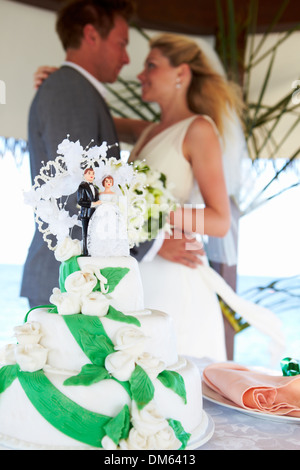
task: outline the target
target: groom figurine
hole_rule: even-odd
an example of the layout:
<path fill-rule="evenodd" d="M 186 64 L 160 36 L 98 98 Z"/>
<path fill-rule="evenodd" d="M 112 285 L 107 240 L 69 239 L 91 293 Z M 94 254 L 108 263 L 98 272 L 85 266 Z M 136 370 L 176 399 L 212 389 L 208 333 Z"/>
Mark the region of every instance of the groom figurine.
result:
<path fill-rule="evenodd" d="M 99 197 L 99 189 L 93 183 L 95 177 L 94 168 L 87 168 L 84 172 L 84 180 L 79 186 L 77 192 L 77 202 L 81 208 L 79 218 L 82 222 L 82 229 L 83 251 L 83 256 L 88 256 L 87 243 L 87 234 L 89 221 L 91 217 L 95 210 L 95 207 L 100 204 Z"/>

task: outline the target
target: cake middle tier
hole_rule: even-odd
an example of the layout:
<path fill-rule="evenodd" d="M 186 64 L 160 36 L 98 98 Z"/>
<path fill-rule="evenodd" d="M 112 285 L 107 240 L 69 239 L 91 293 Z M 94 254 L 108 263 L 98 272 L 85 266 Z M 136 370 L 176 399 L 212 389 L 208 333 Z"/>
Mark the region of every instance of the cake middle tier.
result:
<path fill-rule="evenodd" d="M 39 344 L 48 350 L 48 355 L 47 364 L 55 368 L 76 371 L 80 371 L 82 367 L 90 361 L 72 334 L 67 324 L 68 316 L 65 317 L 54 313 L 49 313 L 48 308 L 38 308 L 30 311 L 28 315 L 27 322 L 38 322 L 40 326 L 40 332 L 42 336 Z M 172 318 L 168 315 L 159 311 L 143 310 L 138 312 L 134 312 L 134 317 L 139 321 L 141 330 L 145 337 L 145 352 L 164 362 L 167 367 L 177 363 L 178 359 L 176 344 L 176 340 L 173 327 Z M 135 328 L 140 328 L 134 326 L 129 325 L 121 321 L 113 320 L 106 317 L 101 317 L 100 320 L 107 336 L 115 343 L 115 336 L 121 329 L 130 327 Z M 75 317 L 85 317 L 85 315 L 79 314 Z"/>

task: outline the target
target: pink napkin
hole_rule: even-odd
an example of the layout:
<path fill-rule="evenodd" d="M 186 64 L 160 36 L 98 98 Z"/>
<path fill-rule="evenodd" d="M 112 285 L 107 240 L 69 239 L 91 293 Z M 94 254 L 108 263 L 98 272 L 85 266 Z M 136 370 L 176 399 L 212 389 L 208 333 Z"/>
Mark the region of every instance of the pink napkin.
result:
<path fill-rule="evenodd" d="M 233 363 L 216 363 L 206 367 L 203 372 L 203 379 L 206 385 L 219 394 L 233 402 L 235 404 L 243 408 L 260 412 L 278 415 L 286 415 L 300 418 L 300 375 L 289 377 L 265 375 L 265 374 L 253 371 L 243 366 Z"/>

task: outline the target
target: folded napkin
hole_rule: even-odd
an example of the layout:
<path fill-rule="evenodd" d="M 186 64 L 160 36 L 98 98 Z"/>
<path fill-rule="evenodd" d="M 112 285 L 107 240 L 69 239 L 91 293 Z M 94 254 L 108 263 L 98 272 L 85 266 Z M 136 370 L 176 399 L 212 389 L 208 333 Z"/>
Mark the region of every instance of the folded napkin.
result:
<path fill-rule="evenodd" d="M 250 370 L 243 366 L 230 362 L 228 363 L 218 363 L 207 366 L 203 372 L 203 380 L 208 387 L 240 407 L 250 410 L 277 415 L 286 415 L 300 418 L 300 375 L 292 377 L 274 376 L 265 374 Z"/>

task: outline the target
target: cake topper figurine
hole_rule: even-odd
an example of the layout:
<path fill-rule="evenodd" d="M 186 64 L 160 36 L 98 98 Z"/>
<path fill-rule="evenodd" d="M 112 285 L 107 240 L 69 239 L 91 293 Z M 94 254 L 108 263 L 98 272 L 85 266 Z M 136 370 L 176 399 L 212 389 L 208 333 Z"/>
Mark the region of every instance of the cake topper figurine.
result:
<path fill-rule="evenodd" d="M 122 194 L 117 194 L 114 187 L 114 178 L 111 174 L 102 175 L 102 184 L 104 191 L 99 191 L 99 201 L 96 202 L 97 206 L 92 215 L 88 225 L 87 236 L 87 250 L 89 255 L 94 257 L 101 256 L 129 256 L 128 226 L 127 207 L 127 201 Z"/>
<path fill-rule="evenodd" d="M 87 238 L 88 228 L 89 221 L 94 212 L 96 207 L 100 204 L 99 197 L 99 190 L 97 186 L 93 184 L 95 177 L 95 173 L 94 168 L 90 167 L 85 170 L 83 176 L 84 180 L 79 186 L 77 192 L 77 202 L 80 207 L 79 219 L 82 223 L 82 231 L 83 253 L 84 256 L 88 256 L 87 242 Z"/>

